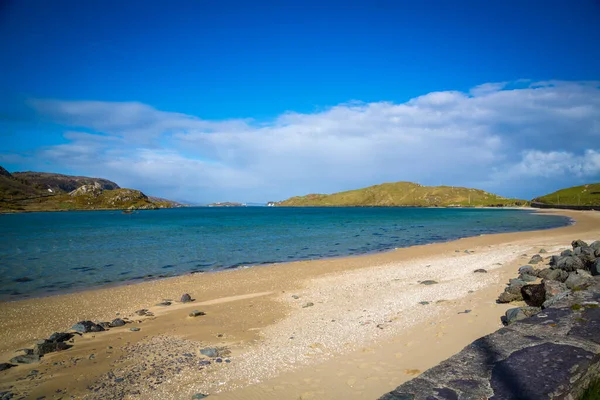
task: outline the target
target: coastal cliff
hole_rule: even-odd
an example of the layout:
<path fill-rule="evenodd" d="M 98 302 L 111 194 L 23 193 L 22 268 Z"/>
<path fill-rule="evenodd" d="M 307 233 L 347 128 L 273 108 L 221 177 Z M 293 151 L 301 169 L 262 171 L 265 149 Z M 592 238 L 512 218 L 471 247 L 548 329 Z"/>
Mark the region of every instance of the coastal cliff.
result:
<path fill-rule="evenodd" d="M 501 196 L 476 189 L 452 186 L 425 186 L 410 182 L 396 182 L 376 185 L 365 188 L 331 194 L 312 194 L 294 197 L 277 203 L 278 206 L 383 206 L 448 207 L 485 207 L 525 206 L 528 202 L 524 200 L 505 198 Z"/>

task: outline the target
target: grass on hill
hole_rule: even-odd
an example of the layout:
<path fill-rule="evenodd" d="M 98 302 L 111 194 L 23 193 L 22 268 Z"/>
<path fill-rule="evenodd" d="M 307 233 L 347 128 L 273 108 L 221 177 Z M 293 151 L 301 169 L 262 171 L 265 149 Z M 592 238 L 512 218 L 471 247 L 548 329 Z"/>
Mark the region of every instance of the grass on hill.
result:
<path fill-rule="evenodd" d="M 600 206 L 600 183 L 593 183 L 595 184 L 590 184 L 562 189 L 550 194 L 533 199 L 532 202 L 537 202 L 550 205 L 586 206 Z"/>
<path fill-rule="evenodd" d="M 470 207 L 493 206 L 522 206 L 527 205 L 527 201 L 515 199 L 509 199 L 480 190 L 461 187 L 441 186 L 424 186 L 409 182 L 398 182 L 394 183 L 386 183 L 365 188 L 336 193 L 330 195 L 322 194 L 312 194 L 294 197 L 278 203 L 279 206 L 407 206 L 430 207 Z"/>

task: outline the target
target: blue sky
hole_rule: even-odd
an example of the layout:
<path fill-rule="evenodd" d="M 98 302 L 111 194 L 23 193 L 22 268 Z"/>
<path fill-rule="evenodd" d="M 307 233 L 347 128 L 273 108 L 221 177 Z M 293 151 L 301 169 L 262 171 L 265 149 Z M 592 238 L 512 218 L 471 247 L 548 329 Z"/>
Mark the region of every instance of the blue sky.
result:
<path fill-rule="evenodd" d="M 190 201 L 268 201 L 311 192 L 331 192 L 391 181 L 408 180 L 432 185 L 445 184 L 478 187 L 507 196 L 529 197 L 574 184 L 600 180 L 600 57 L 597 47 L 600 36 L 600 1 L 303 1 L 293 2 L 271 1 L 21 1 L 4 1 L 0 7 L 0 53 L 6 56 L 0 67 L 0 163 L 10 171 L 39 170 L 105 177 L 150 194 Z"/>

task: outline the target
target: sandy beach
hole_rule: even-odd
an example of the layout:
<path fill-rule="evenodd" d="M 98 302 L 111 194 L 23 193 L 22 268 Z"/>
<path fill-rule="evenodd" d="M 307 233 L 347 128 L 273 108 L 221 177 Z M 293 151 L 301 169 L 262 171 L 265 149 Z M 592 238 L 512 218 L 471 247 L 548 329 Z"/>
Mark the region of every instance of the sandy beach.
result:
<path fill-rule="evenodd" d="M 22 365 L 0 372 L 0 392 L 9 390 L 29 398 L 142 399 L 189 399 L 198 392 L 216 399 L 375 399 L 462 349 L 468 343 L 501 327 L 500 316 L 513 305 L 495 303 L 509 278 L 543 248 L 548 252 L 541 255 L 547 257 L 569 247 L 572 239 L 600 240 L 600 213 L 593 211 L 540 211 L 570 216 L 576 224 L 551 230 L 487 235 L 363 256 L 271 265 L 214 273 L 196 274 L 154 281 L 0 304 L 0 363 L 8 360 L 54 332 L 64 332 L 80 320 L 109 321 L 119 317 L 131 322 L 105 332 L 76 335 L 70 349 L 45 355 L 39 363 Z M 199 352 L 204 348 L 217 348 L 219 355 L 210 359 Z M 154 316 L 138 316 L 134 312 L 147 308 Z M 185 292 L 195 300 L 189 303 L 178 302 Z M 195 317 L 187 316 L 193 309 L 207 314 Z M 156 305 L 166 300 L 173 302 L 168 306 Z M 488 273 L 472 272 L 483 267 Z M 430 285 L 420 283 L 429 280 L 437 282 Z"/>

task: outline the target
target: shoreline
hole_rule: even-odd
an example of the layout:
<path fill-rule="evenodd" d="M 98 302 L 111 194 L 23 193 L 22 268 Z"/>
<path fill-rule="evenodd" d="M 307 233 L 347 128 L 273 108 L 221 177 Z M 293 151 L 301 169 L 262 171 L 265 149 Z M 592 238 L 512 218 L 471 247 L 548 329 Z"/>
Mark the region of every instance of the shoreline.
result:
<path fill-rule="evenodd" d="M 537 253 L 541 245 L 551 252 L 567 247 L 576 235 L 585 240 L 600 237 L 600 213 L 587 211 L 545 210 L 541 211 L 574 218 L 576 224 L 552 229 L 483 235 L 359 256 L 265 265 L 260 268 L 243 268 L 212 274 L 191 274 L 148 282 L 0 304 L 0 363 L 16 355 L 14 351 L 84 319 L 110 321 L 116 313 L 133 321 L 125 327 L 75 338 L 74 346 L 69 350 L 45 355 L 40 364 L 20 365 L 0 374 L 0 391 L 11 385 L 32 397 L 51 394 L 58 390 L 77 397 L 98 398 L 87 387 L 105 384 L 104 398 L 113 398 L 121 386 L 107 379 L 108 370 L 133 381 L 130 390 L 140 390 L 141 398 L 191 398 L 191 393 L 206 392 L 216 399 L 296 399 L 375 398 L 462 348 L 473 339 L 496 329 L 507 306 L 495 304 L 495 299 L 508 279 L 528 258 L 521 255 Z M 143 365 L 152 354 L 164 351 L 178 355 L 174 362 L 168 353 L 160 361 L 165 368 L 179 365 L 183 370 L 150 390 L 148 380 L 131 372 L 131 365 Z M 199 355 L 198 348 L 228 347 L 230 363 L 218 363 Z M 184 293 L 190 293 L 197 301 L 183 304 L 176 301 L 169 308 L 153 305 L 165 299 L 178 299 Z M 194 361 L 212 361 L 200 369 L 176 362 L 182 354 L 191 354 Z M 146 307 L 155 313 L 153 318 L 137 317 L 132 312 Z M 206 312 L 205 316 L 191 318 L 186 315 L 194 308 Z M 17 381 L 33 369 L 39 371 L 37 378 Z M 433 278 L 440 284 L 425 287 L 417 282 Z M 489 269 L 487 274 L 472 274 L 473 269 L 482 267 Z M 129 332 L 131 325 L 142 328 L 139 332 Z M 78 379 L 70 379 L 74 371 Z"/>
<path fill-rule="evenodd" d="M 402 247 L 394 247 L 366 252 L 333 256 L 325 256 L 317 258 L 293 260 L 284 260 L 254 264 L 250 263 L 242 265 L 225 266 L 220 269 L 198 270 L 187 271 L 180 274 L 164 276 L 151 274 L 153 276 L 141 276 L 122 281 L 117 281 L 96 285 L 59 290 L 50 293 L 44 292 L 22 297 L 16 296 L 12 298 L 0 299 L 0 303 L 10 303 L 33 299 L 41 299 L 56 296 L 81 293 L 91 290 L 109 289 L 122 286 L 128 286 L 199 274 L 209 274 L 242 269 L 270 266 L 300 262 L 310 262 L 342 259 L 352 257 L 359 257 L 385 253 L 417 246 L 425 246 L 451 242 L 465 239 L 490 235 L 517 233 L 523 232 L 544 231 L 563 228 L 575 224 L 575 220 L 562 214 L 554 212 L 563 210 L 542 210 L 530 207 L 408 207 L 385 207 L 389 208 L 444 208 L 448 209 L 461 208 L 466 209 L 517 210 L 529 211 L 531 215 L 554 215 L 561 217 L 568 218 L 565 225 L 543 229 L 512 231 L 496 233 L 482 233 L 475 236 L 462 236 L 440 241 L 435 241 Z M 121 211 L 116 209 L 95 210 L 65 210 L 43 211 L 25 211 L 29 213 L 38 212 L 72 211 L 76 212 L 97 211 Z M 356 206 L 363 208 L 373 208 L 369 206 Z M 139 211 L 157 211 L 155 210 L 135 210 Z"/>

